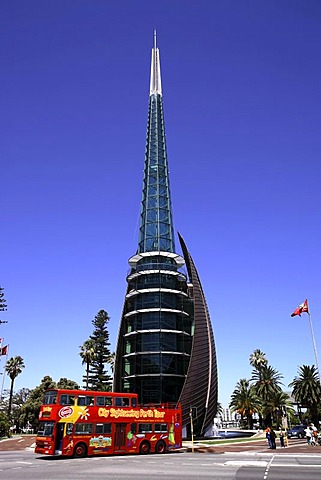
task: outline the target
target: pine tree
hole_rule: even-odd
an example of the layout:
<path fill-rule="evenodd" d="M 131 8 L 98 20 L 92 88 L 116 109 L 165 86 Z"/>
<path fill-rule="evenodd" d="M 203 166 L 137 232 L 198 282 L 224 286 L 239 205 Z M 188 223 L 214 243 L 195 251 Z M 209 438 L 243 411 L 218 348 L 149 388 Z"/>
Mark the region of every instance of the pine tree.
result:
<path fill-rule="evenodd" d="M 0 313 L 1 311 L 5 311 L 7 310 L 7 306 L 6 301 L 4 297 L 4 291 L 3 287 L 0 286 Z M 2 321 L 0 318 L 0 324 L 3 323 L 7 323 L 7 321 Z"/>
<path fill-rule="evenodd" d="M 104 391 L 111 391 L 112 377 L 108 373 L 106 369 L 106 364 L 110 363 L 112 356 L 110 349 L 109 334 L 107 326 L 110 318 L 105 310 L 100 310 L 92 322 L 95 329 L 89 339 L 93 342 L 95 354 L 90 365 L 90 368 L 88 378 L 88 388 L 93 390 Z"/>

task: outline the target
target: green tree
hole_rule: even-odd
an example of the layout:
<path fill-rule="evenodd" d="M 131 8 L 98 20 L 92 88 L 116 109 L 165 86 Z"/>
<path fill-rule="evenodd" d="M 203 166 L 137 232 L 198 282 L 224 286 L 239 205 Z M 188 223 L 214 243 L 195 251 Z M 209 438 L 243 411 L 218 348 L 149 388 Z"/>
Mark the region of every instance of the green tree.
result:
<path fill-rule="evenodd" d="M 271 395 L 277 392 L 281 391 L 281 380 L 283 377 L 278 371 L 271 366 L 267 365 L 262 367 L 261 367 L 260 371 L 256 370 L 252 370 L 252 376 L 251 381 L 253 381 L 256 392 L 258 396 L 264 400 L 268 400 Z"/>
<path fill-rule="evenodd" d="M 283 417 L 288 415 L 293 415 L 295 412 L 293 408 L 293 404 L 288 394 L 281 390 L 273 393 L 269 396 L 268 400 L 264 402 L 263 409 L 263 413 L 266 418 L 270 415 L 271 419 L 271 424 L 275 424 L 278 427 L 282 426 L 282 421 Z"/>
<path fill-rule="evenodd" d="M 30 389 L 26 388 L 22 388 L 14 394 L 12 399 L 11 416 L 13 424 L 16 426 L 16 431 L 19 432 L 21 428 L 25 426 L 26 425 L 21 424 L 20 419 L 20 413 L 23 406 L 24 406 L 28 399 L 30 395 Z"/>
<path fill-rule="evenodd" d="M 110 349 L 109 334 L 107 326 L 109 322 L 110 318 L 105 310 L 100 310 L 92 322 L 94 329 L 92 335 L 90 335 L 90 340 L 92 340 L 94 346 L 95 354 L 90 367 L 88 382 L 89 389 L 103 391 L 110 391 L 111 387 L 112 377 L 107 373 L 106 366 L 111 361 L 112 355 Z"/>
<path fill-rule="evenodd" d="M 5 369 L 8 375 L 11 380 L 10 391 L 9 401 L 8 412 L 8 416 L 10 420 L 12 403 L 13 394 L 14 382 L 16 378 L 22 371 L 24 367 L 25 367 L 24 362 L 21 356 L 16 356 L 9 359 L 6 364 Z"/>
<path fill-rule="evenodd" d="M 4 297 L 4 291 L 3 287 L 0 286 L 0 312 L 2 312 L 7 310 L 7 306 L 6 301 Z M 3 323 L 7 323 L 7 322 L 0 319 L 0 324 Z"/>
<path fill-rule="evenodd" d="M 86 374 L 83 378 L 84 383 L 85 385 L 85 389 L 88 390 L 88 386 L 89 378 L 90 367 L 95 357 L 95 345 L 93 340 L 89 339 L 84 342 L 82 346 L 80 346 L 80 352 L 79 354 L 82 359 L 82 364 L 86 364 Z"/>
<path fill-rule="evenodd" d="M 268 361 L 264 352 L 259 349 L 255 349 L 251 355 L 250 354 L 249 360 L 250 364 L 258 373 L 260 376 L 261 369 L 267 366 L 268 365 Z M 259 422 L 261 429 L 263 425 L 262 408 L 259 413 Z"/>
<path fill-rule="evenodd" d="M 310 416 L 312 421 L 318 426 L 318 408 L 320 404 L 321 392 L 320 380 L 317 369 L 314 365 L 310 366 L 304 365 L 301 367 L 299 367 L 298 374 L 294 379 L 289 385 L 290 388 L 292 388 L 292 394 L 297 402 L 303 407 L 306 407 L 309 411 Z"/>
<path fill-rule="evenodd" d="M 0 412 L 0 438 L 3 437 L 8 437 L 10 434 L 10 423 L 7 414 L 3 413 L 5 412 Z"/>
<path fill-rule="evenodd" d="M 60 379 L 57 383 L 57 388 L 62 389 L 68 389 L 77 390 L 79 389 L 79 385 L 74 381 L 63 377 L 64 378 L 60 378 Z"/>
<path fill-rule="evenodd" d="M 270 398 L 277 393 L 282 392 L 280 385 L 282 385 L 281 380 L 283 377 L 278 371 L 271 366 L 266 364 L 260 367 L 260 370 L 253 370 L 251 380 L 257 396 L 261 399 L 262 407 L 262 413 L 267 411 L 265 407 Z M 271 412 L 264 416 L 264 422 L 266 426 L 271 425 L 272 423 L 272 417 Z"/>
<path fill-rule="evenodd" d="M 34 431 L 37 431 L 40 406 L 43 400 L 44 392 L 48 389 L 57 387 L 56 383 L 53 380 L 50 376 L 45 376 L 42 380 L 40 385 L 31 390 L 27 400 L 20 410 L 19 417 L 19 423 L 21 426 L 25 426 L 29 423 Z"/>
<path fill-rule="evenodd" d="M 250 356 L 249 361 L 251 366 L 258 371 L 260 371 L 261 368 L 268 365 L 268 361 L 266 357 L 266 354 L 259 349 L 256 349 Z"/>
<path fill-rule="evenodd" d="M 261 404 L 253 386 L 250 385 L 250 381 L 244 378 L 239 381 L 236 386 L 231 396 L 231 401 L 229 405 L 231 409 L 231 411 L 235 411 L 241 415 L 242 421 L 244 417 L 247 419 L 247 428 L 252 430 L 253 426 L 253 414 L 260 411 Z"/>

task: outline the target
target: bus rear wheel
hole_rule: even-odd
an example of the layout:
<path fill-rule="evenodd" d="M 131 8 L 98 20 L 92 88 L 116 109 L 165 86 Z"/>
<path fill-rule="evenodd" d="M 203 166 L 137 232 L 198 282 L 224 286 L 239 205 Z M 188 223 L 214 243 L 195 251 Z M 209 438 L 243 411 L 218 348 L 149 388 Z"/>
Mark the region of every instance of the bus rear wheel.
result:
<path fill-rule="evenodd" d="M 84 443 L 81 443 L 77 444 L 74 450 L 74 455 L 72 455 L 76 458 L 82 458 L 86 457 L 87 453 L 87 449 L 85 444 Z"/>
<path fill-rule="evenodd" d="M 155 452 L 160 454 L 165 453 L 166 449 L 166 445 L 164 441 L 162 440 L 160 440 L 156 443 Z"/>
<path fill-rule="evenodd" d="M 149 442 L 145 441 L 143 441 L 140 446 L 140 453 L 143 454 L 148 454 L 150 450 L 150 446 Z"/>

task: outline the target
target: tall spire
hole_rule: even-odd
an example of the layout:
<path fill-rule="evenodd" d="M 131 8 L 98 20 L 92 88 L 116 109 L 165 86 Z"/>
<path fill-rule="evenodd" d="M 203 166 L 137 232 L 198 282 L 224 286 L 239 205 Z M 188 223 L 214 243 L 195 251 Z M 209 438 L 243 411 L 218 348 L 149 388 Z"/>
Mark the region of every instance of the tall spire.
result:
<path fill-rule="evenodd" d="M 151 72 L 150 81 L 150 95 L 157 93 L 161 95 L 162 95 L 161 78 L 160 67 L 160 63 L 159 50 L 157 47 L 157 41 L 156 29 L 154 32 L 154 47 L 152 50 Z"/>
<path fill-rule="evenodd" d="M 155 31 L 152 55 L 148 120 L 147 128 L 143 188 L 141 207 L 138 251 L 129 259 L 130 271 L 126 278 L 127 285 L 115 357 L 113 390 L 117 392 L 136 392 L 141 404 L 156 404 L 168 402 L 182 404 L 182 422 L 187 434 L 190 435 L 190 406 L 196 406 L 197 414 L 194 424 L 194 433 L 203 436 L 212 423 L 217 410 L 217 369 L 214 339 L 208 309 L 199 276 L 191 256 L 182 237 L 178 235 L 184 259 L 175 252 L 165 136 L 159 54 Z M 186 264 L 188 276 L 180 270 Z"/>
<path fill-rule="evenodd" d="M 159 49 L 156 44 L 156 30 L 154 33 L 154 46 L 152 50 L 150 87 L 149 108 L 146 143 L 144 173 L 143 190 L 141 208 L 138 253 L 154 251 L 175 252 L 174 235 L 168 171 L 164 121 L 161 81 Z"/>

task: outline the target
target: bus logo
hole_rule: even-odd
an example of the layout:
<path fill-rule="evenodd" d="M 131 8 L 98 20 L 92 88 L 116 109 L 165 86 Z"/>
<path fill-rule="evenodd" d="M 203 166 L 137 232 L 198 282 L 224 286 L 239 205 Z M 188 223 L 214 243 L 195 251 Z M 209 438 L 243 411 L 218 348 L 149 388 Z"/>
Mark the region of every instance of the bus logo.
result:
<path fill-rule="evenodd" d="M 73 413 L 73 408 L 68 406 L 65 406 L 59 410 L 58 414 L 60 418 L 65 418 L 70 417 Z"/>

